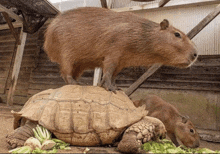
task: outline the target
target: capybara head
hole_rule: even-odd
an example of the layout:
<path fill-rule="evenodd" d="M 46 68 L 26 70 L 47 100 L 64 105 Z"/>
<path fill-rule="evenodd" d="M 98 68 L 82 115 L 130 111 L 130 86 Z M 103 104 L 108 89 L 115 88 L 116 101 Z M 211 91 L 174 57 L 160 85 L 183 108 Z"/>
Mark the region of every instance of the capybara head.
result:
<path fill-rule="evenodd" d="M 176 124 L 177 125 L 175 129 L 175 134 L 178 139 L 186 146 L 191 148 L 195 148 L 199 147 L 200 143 L 200 139 L 199 135 L 196 130 L 192 122 L 188 119 L 184 117 L 181 117 L 181 121 L 180 119 Z"/>
<path fill-rule="evenodd" d="M 198 56 L 197 49 L 195 45 L 184 33 L 170 25 L 168 20 L 164 19 L 160 24 L 160 30 L 156 32 L 158 32 L 157 39 L 154 46 L 156 52 L 153 54 L 157 54 L 154 56 L 157 57 L 159 62 L 160 60 L 165 65 L 174 66 L 183 68 L 191 66 L 196 60 Z"/>

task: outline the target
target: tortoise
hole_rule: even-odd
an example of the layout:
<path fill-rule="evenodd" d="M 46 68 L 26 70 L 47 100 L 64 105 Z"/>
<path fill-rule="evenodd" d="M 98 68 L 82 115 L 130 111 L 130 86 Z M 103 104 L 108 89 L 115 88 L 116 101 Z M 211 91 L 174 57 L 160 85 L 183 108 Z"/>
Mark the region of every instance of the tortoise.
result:
<path fill-rule="evenodd" d="M 141 151 L 140 147 L 144 143 L 151 140 L 155 140 L 159 138 L 164 138 L 166 134 L 166 130 L 164 124 L 158 119 L 146 116 L 148 112 L 145 108 L 145 106 L 135 107 L 133 103 L 125 93 L 121 90 L 116 91 L 116 93 L 108 91 L 101 87 L 91 86 L 67 85 L 56 89 L 49 89 L 41 92 L 34 95 L 26 102 L 21 111 L 17 112 L 12 111 L 14 118 L 14 128 L 13 132 L 6 136 L 6 140 L 12 148 L 19 146 L 23 146 L 24 142 L 30 137 L 35 135 L 32 130 L 37 124 L 41 125 L 49 130 L 59 139 L 76 146 L 91 146 L 106 145 L 118 143 L 118 150 L 122 152 L 134 153 Z"/>

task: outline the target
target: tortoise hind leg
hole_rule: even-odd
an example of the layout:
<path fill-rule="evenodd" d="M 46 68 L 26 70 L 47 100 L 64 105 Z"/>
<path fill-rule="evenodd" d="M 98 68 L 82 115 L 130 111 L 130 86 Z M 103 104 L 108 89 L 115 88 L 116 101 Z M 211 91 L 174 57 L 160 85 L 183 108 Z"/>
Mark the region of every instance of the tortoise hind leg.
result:
<path fill-rule="evenodd" d="M 33 130 L 31 130 L 37 126 L 37 122 L 35 122 L 28 120 L 23 126 L 19 127 L 12 132 L 12 133 L 6 136 L 6 139 L 7 143 L 12 147 L 10 148 L 15 148 L 21 146 L 23 146 L 25 142 L 29 137 L 33 137 L 34 135 Z"/>
<path fill-rule="evenodd" d="M 151 117 L 146 116 L 143 119 L 136 123 L 130 126 L 125 132 L 122 138 L 122 139 L 118 145 L 119 152 L 120 151 L 124 153 L 146 153 L 142 150 L 141 149 L 141 145 L 151 140 L 156 140 L 160 138 L 165 138 L 166 134 L 166 130 L 164 124 L 158 119 Z"/>

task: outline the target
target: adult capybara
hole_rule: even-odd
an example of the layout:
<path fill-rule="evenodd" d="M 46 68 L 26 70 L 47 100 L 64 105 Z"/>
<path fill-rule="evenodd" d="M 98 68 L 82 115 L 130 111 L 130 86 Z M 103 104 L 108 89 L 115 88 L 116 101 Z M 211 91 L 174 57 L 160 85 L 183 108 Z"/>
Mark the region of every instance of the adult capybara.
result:
<path fill-rule="evenodd" d="M 67 11 L 67 12 L 60 14 L 51 22 L 46 31 L 45 36 L 44 48 L 51 61 L 60 63 L 61 75 L 67 84 L 76 84 L 76 79 L 81 76 L 84 70 L 89 69 L 93 69 L 96 67 L 103 67 L 103 75 L 101 85 L 102 86 L 109 90 L 115 91 L 116 88 L 113 82 L 116 76 L 124 67 L 135 66 L 149 66 L 156 63 L 160 63 L 166 65 L 180 67 L 188 67 L 197 59 L 197 51 L 195 46 L 184 33 L 170 25 L 169 24 L 168 20 L 163 20 L 160 24 L 153 22 L 134 14 L 127 12 L 115 12 L 104 8 L 86 7 Z"/>
<path fill-rule="evenodd" d="M 168 137 L 169 137 L 176 146 L 180 146 L 177 140 L 177 137 L 184 145 L 188 147 L 193 148 L 199 147 L 200 143 L 200 138 L 192 122 L 188 119 L 181 115 L 177 109 L 172 105 L 164 101 L 164 100 L 157 96 L 153 95 L 150 95 L 145 98 L 139 101 L 134 101 L 135 106 L 143 105 L 144 104 L 146 105 L 146 109 L 149 111 L 148 116 L 151 116 L 160 119 L 164 124 L 166 128 Z"/>

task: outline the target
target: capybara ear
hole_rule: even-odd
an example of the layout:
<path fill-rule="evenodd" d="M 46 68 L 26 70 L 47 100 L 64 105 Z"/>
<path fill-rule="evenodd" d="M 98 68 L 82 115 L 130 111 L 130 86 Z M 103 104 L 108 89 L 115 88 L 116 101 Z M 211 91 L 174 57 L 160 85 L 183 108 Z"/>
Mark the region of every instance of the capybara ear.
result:
<path fill-rule="evenodd" d="M 183 123 L 187 123 L 188 120 L 189 119 L 183 116 L 182 117 L 182 121 Z"/>
<path fill-rule="evenodd" d="M 160 23 L 161 29 L 162 30 L 164 30 L 168 28 L 169 26 L 169 21 L 166 19 L 165 19 Z"/>

